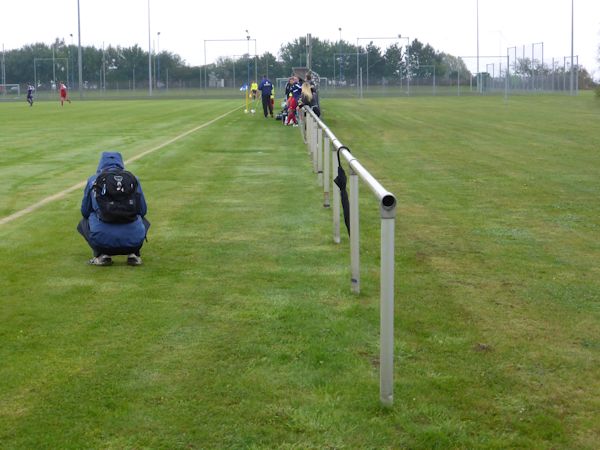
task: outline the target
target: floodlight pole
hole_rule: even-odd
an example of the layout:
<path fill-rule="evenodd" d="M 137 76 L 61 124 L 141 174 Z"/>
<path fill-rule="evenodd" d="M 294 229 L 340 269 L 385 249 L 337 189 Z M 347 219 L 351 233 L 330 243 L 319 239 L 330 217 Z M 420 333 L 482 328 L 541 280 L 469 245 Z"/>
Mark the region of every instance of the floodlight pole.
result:
<path fill-rule="evenodd" d="M 160 37 L 161 31 L 157 32 L 157 50 L 156 61 L 157 67 L 156 84 L 156 88 L 159 89 L 160 71 L 160 56 L 159 58 L 160 50 Z"/>
<path fill-rule="evenodd" d="M 510 68 L 509 70 L 510 63 L 510 59 L 508 53 L 508 49 L 507 51 L 506 61 L 505 78 L 505 88 L 504 97 L 505 103 L 508 99 L 509 84 Z"/>
<path fill-rule="evenodd" d="M 80 99 L 84 98 L 83 97 L 82 84 L 82 60 L 81 37 L 80 14 L 80 4 L 79 0 L 77 1 L 78 19 L 78 69 L 79 87 L 78 85 Z"/>
<path fill-rule="evenodd" d="M 335 73 L 336 61 L 335 55 L 334 53 L 333 62 L 333 77 L 334 87 L 335 89 L 336 72 Z"/>
<path fill-rule="evenodd" d="M 570 95 L 574 95 L 574 0 L 572 0 L 571 3 L 571 57 L 570 78 Z"/>
<path fill-rule="evenodd" d="M 476 4 L 477 26 L 477 87 L 478 93 L 482 93 L 481 92 L 480 68 L 479 53 L 480 52 L 479 45 L 479 6 L 478 8 L 479 3 L 478 0 L 477 0 Z"/>
<path fill-rule="evenodd" d="M 5 53 L 4 42 L 2 45 L 2 83 L 4 86 L 2 92 L 3 92 L 3 96 L 6 96 L 6 80 L 5 61 Z"/>
<path fill-rule="evenodd" d="M 342 52 L 341 53 L 342 46 L 342 28 L 340 27 L 338 28 L 339 32 L 339 53 L 341 56 Z M 340 68 L 339 72 L 340 80 L 340 85 L 341 87 L 343 73 L 342 66 L 342 62 L 340 59 Z"/>
<path fill-rule="evenodd" d="M 250 88 L 249 77 L 250 79 L 250 65 L 249 60 L 250 62 L 249 46 L 250 38 L 249 31 L 247 30 L 245 30 L 247 34 L 246 38 L 247 40 L 247 88 L 245 89 L 249 90 Z"/>
<path fill-rule="evenodd" d="M 357 94 L 361 93 L 360 92 L 359 79 L 359 40 L 362 38 L 357 37 L 357 42 L 356 46 L 357 52 L 356 58 L 357 74 L 356 80 L 357 90 Z M 368 72 L 368 61 L 367 63 L 367 74 Z M 367 76 L 367 86 L 368 84 L 368 74 Z M 368 56 L 368 51 L 367 53 L 367 58 Z M 363 39 L 367 39 L 369 38 L 365 38 Z"/>
<path fill-rule="evenodd" d="M 148 10 L 148 67 L 149 89 L 149 96 L 152 96 L 152 53 L 151 38 L 150 5 L 150 0 L 147 0 Z"/>
<path fill-rule="evenodd" d="M 407 95 L 410 96 L 410 49 L 409 51 L 410 42 L 409 37 L 403 36 L 399 33 L 398 38 L 399 39 L 406 39 L 407 41 L 407 46 L 406 50 L 407 58 Z"/>
<path fill-rule="evenodd" d="M 53 83 L 56 84 L 56 80 L 55 63 L 55 43 L 53 43 L 52 46 L 52 61 L 53 79 Z"/>
<path fill-rule="evenodd" d="M 532 88 L 535 89 L 535 78 L 534 73 L 535 75 L 534 68 L 534 58 L 535 46 L 537 45 L 541 45 L 542 53 L 541 61 L 542 71 L 542 78 L 543 76 L 543 62 L 544 48 L 544 44 L 543 42 L 540 42 L 536 43 L 532 43 L 532 61 L 531 59 L 532 68 L 531 66 L 532 72 L 532 79 L 533 83 Z M 543 88 L 543 77 L 542 79 L 542 90 Z"/>
<path fill-rule="evenodd" d="M 307 60 L 306 66 L 310 72 L 312 66 L 312 37 L 310 33 L 309 32 L 306 36 L 306 62 Z M 268 61 L 267 63 L 267 76 L 268 74 Z"/>
<path fill-rule="evenodd" d="M 68 82 L 70 88 L 72 89 L 74 84 L 73 67 L 71 56 L 72 56 L 71 53 L 73 45 L 73 35 L 71 32 L 70 35 L 71 41 L 68 52 L 69 64 L 71 68 L 71 72 L 68 76 L 70 75 L 71 80 L 70 83 Z"/>
<path fill-rule="evenodd" d="M 105 60 L 105 53 L 104 42 L 103 40 L 102 49 L 102 73 L 101 71 L 102 79 L 102 89 L 103 93 L 105 92 L 106 88 L 106 79 Z"/>

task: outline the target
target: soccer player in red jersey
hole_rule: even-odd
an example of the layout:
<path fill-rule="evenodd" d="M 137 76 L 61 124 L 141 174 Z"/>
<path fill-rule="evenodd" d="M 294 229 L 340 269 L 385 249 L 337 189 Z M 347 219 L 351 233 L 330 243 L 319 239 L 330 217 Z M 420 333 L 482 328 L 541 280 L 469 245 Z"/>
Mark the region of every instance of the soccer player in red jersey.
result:
<path fill-rule="evenodd" d="M 68 97 L 67 88 L 65 84 L 61 81 L 60 84 L 60 102 L 62 107 L 64 103 L 64 101 L 69 101 L 67 102 L 71 103 L 71 101 Z"/>

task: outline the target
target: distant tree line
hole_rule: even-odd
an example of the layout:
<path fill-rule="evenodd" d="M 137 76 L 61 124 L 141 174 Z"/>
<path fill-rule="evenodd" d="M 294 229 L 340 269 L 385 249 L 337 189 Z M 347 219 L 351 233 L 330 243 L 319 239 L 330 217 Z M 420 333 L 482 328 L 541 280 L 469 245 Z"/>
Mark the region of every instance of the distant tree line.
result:
<path fill-rule="evenodd" d="M 554 66 L 542 63 L 541 61 L 529 58 L 518 58 L 514 66 L 511 64 L 512 75 L 522 78 L 527 78 L 542 77 L 549 78 L 553 76 L 560 78 L 566 78 L 570 76 L 570 68 L 565 65 L 559 65 L 560 61 L 556 61 Z M 579 89 L 591 89 L 596 86 L 591 75 L 584 67 L 575 64 L 573 67 L 577 74 L 577 80 Z"/>
<path fill-rule="evenodd" d="M 468 83 L 473 76 L 461 58 L 439 51 L 415 38 L 407 47 L 396 43 L 382 50 L 371 41 L 363 47 L 344 41 L 333 42 L 312 38 L 311 68 L 323 77 L 327 77 L 332 82 L 351 85 L 356 83 L 361 72 L 364 81 L 368 73 L 369 84 L 401 84 L 406 77 L 424 79 L 435 77 L 439 84 Z M 269 52 L 259 55 L 246 54 L 236 58 L 222 57 L 205 66 L 190 66 L 177 54 L 164 50 L 152 56 L 151 69 L 154 87 L 159 88 L 167 86 L 185 88 L 211 86 L 237 87 L 258 75 L 267 74 L 271 79 L 289 77 L 294 67 L 304 67 L 307 62 L 306 37 L 301 37 L 280 47 L 279 58 Z M 78 79 L 78 49 L 76 45 L 68 45 L 63 39 L 56 39 L 51 45 L 36 43 L 5 52 L 6 83 L 18 83 L 37 82 L 39 89 L 50 88 L 56 81 L 65 81 L 72 87 L 76 86 Z M 82 77 L 85 89 L 142 89 L 148 87 L 149 53 L 139 46 L 125 47 L 108 45 L 105 49 L 88 46 L 82 48 Z M 517 60 L 513 75 L 524 77 L 564 70 L 559 67 L 551 68 L 527 59 Z M 580 88 L 591 87 L 593 83 L 587 71 L 579 67 Z"/>
<path fill-rule="evenodd" d="M 5 57 L 7 83 L 17 83 L 38 82 L 38 88 L 47 88 L 57 81 L 63 81 L 72 86 L 76 85 L 79 79 L 78 66 L 78 46 L 68 45 L 62 40 L 57 39 L 52 45 L 41 43 L 27 45 L 19 49 L 7 51 Z M 98 48 L 91 46 L 82 47 L 82 79 L 87 89 L 100 89 L 106 86 L 113 87 L 118 84 L 122 88 L 141 88 L 148 85 L 148 52 L 136 45 L 132 47 L 110 46 L 103 48 Z M 164 81 L 166 74 L 174 80 L 187 80 L 192 78 L 194 68 L 187 66 L 180 56 L 163 50 L 159 55 L 153 55 L 152 63 L 153 79 L 156 75 L 156 65 L 160 60 L 161 77 Z M 195 71 L 196 85 L 198 84 L 198 67 Z"/>

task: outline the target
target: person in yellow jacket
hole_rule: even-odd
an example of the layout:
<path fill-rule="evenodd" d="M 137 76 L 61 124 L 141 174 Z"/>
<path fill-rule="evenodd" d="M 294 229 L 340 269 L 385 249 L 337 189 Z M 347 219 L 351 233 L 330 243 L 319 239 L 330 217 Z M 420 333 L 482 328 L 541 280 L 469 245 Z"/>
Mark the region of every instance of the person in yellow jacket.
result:
<path fill-rule="evenodd" d="M 258 83 L 256 81 L 252 81 L 251 86 L 251 91 L 252 99 L 255 100 L 257 96 L 258 87 Z"/>
<path fill-rule="evenodd" d="M 274 108 L 275 94 L 275 90 L 273 87 L 272 92 L 270 97 L 271 107 L 272 108 Z"/>

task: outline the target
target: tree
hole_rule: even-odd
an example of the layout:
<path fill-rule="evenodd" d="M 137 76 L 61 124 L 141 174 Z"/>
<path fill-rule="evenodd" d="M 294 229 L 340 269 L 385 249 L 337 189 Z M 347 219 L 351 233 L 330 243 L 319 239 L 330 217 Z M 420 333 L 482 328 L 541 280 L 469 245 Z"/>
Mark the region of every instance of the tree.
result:
<path fill-rule="evenodd" d="M 579 89 L 591 89 L 597 86 L 594 81 L 592 77 L 586 69 L 581 66 L 577 66 L 578 80 L 578 85 Z"/>
<path fill-rule="evenodd" d="M 517 61 L 515 69 L 515 73 L 522 76 L 526 77 L 530 77 L 531 76 L 533 72 L 533 68 L 531 59 L 527 58 L 518 58 Z"/>
<path fill-rule="evenodd" d="M 444 76 L 446 71 L 442 63 L 443 58 L 441 53 L 437 53 L 429 44 L 423 45 L 418 39 L 414 39 L 409 47 L 409 56 L 411 77 L 425 78 L 432 78 L 434 74 L 437 76 Z"/>
<path fill-rule="evenodd" d="M 280 56 L 284 67 L 288 69 L 290 74 L 291 74 L 293 67 L 303 67 L 306 63 L 306 37 L 300 37 L 291 42 L 284 45 L 280 48 Z"/>
<path fill-rule="evenodd" d="M 145 65 L 147 65 L 147 59 L 144 59 L 144 52 L 137 44 L 132 47 L 119 49 L 122 57 L 122 62 L 120 68 L 125 74 L 131 74 L 131 88 L 135 90 L 138 80 L 141 80 Z"/>
<path fill-rule="evenodd" d="M 402 47 L 395 43 L 387 48 L 383 57 L 385 64 L 383 71 L 384 76 L 390 80 L 394 84 L 400 83 L 401 79 L 407 76 L 406 60 L 402 51 Z"/>
<path fill-rule="evenodd" d="M 371 40 L 364 51 L 360 48 L 356 49 L 365 60 L 364 64 L 367 65 L 367 74 L 369 78 L 368 82 L 371 83 L 375 80 L 381 79 L 385 76 L 384 71 L 386 63 L 384 56 L 382 53 L 380 48 L 374 45 Z M 363 53 L 367 55 L 363 57 Z M 365 75 L 363 72 L 363 78 Z"/>
<path fill-rule="evenodd" d="M 454 83 L 460 77 L 468 80 L 469 72 L 461 59 L 435 50 L 432 46 L 415 39 L 406 47 L 395 44 L 383 50 L 370 41 L 364 48 L 345 41 L 333 42 L 312 37 L 311 68 L 321 76 L 339 80 L 341 75 L 345 83 L 352 85 L 356 83 L 362 67 L 363 77 L 368 75 L 369 83 L 398 83 L 409 75 L 413 77 L 436 77 Z M 223 58 L 206 66 L 191 67 L 177 54 L 164 51 L 152 57 L 160 58 L 161 82 L 166 82 L 168 70 L 169 84 L 184 87 L 204 86 L 205 73 L 216 79 L 224 79 L 226 86 L 238 85 L 247 78 L 247 64 L 251 66 L 251 78 L 254 78 L 255 68 L 260 75 L 268 73 L 271 79 L 289 77 L 294 67 L 307 66 L 306 37 L 300 37 L 280 46 L 279 57 L 267 52 L 254 58 L 246 55 L 239 59 Z M 105 81 L 111 88 L 141 88 L 148 83 L 148 53 L 138 46 L 126 47 L 110 45 L 102 50 L 92 46 L 82 48 L 82 57 L 83 78 L 86 88 L 100 88 Z M 55 58 L 68 58 L 71 83 L 74 83 L 78 55 L 77 46 L 66 44 L 64 40 L 57 38 L 49 45 L 38 43 L 25 46 L 20 49 L 9 51 L 5 54 L 7 82 L 25 83 L 34 79 L 34 58 Z M 45 61 L 40 67 L 39 78 L 49 87 L 52 64 Z M 533 68 L 520 61 L 520 73 L 546 70 L 540 67 Z M 69 79 L 62 59 L 55 77 Z M 579 86 L 589 85 L 584 75 Z"/>
<path fill-rule="evenodd" d="M 443 68 L 443 76 L 440 72 L 440 79 L 444 79 L 453 84 L 459 82 L 464 84 L 467 83 L 472 76 L 463 59 L 444 53 L 440 53 L 441 61 L 441 65 Z"/>

